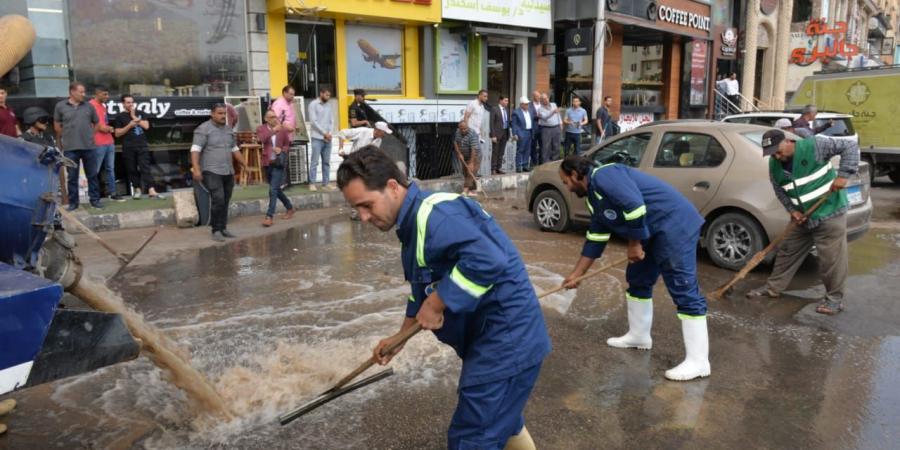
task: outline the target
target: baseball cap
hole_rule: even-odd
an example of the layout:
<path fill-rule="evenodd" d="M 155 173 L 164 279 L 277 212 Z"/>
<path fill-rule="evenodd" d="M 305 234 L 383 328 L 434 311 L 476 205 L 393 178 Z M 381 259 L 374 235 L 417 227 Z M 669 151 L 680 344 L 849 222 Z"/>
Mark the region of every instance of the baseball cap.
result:
<path fill-rule="evenodd" d="M 792 128 L 793 128 L 793 125 L 790 119 L 786 118 L 780 118 L 774 123 L 774 127 L 779 129 Z"/>
<path fill-rule="evenodd" d="M 366 92 L 364 89 L 356 88 L 358 89 L 354 89 L 353 92 L 354 96 L 362 95 L 360 96 L 366 96 Z"/>
<path fill-rule="evenodd" d="M 761 145 L 763 148 L 763 156 L 769 156 L 775 153 L 778 149 L 780 143 L 786 139 L 785 133 L 780 130 L 769 130 L 762 135 Z"/>
<path fill-rule="evenodd" d="M 384 133 L 388 134 L 392 134 L 392 130 L 391 130 L 386 122 L 380 121 L 375 123 L 374 128 L 384 132 Z"/>
<path fill-rule="evenodd" d="M 519 101 L 520 104 L 526 103 L 530 103 L 530 101 L 527 96 L 522 96 Z"/>

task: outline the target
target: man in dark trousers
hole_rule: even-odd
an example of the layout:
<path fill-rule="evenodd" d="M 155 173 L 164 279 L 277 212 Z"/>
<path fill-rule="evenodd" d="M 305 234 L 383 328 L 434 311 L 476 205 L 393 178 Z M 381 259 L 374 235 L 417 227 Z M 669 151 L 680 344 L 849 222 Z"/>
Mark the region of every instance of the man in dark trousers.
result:
<path fill-rule="evenodd" d="M 532 137 L 532 144 L 530 159 L 530 167 L 525 171 L 528 171 L 544 162 L 542 158 L 541 140 L 542 140 L 541 130 L 538 124 L 538 109 L 541 105 L 541 92 L 535 89 L 532 94 L 532 98 L 528 108 L 535 131 Z"/>
<path fill-rule="evenodd" d="M 149 115 L 136 109 L 134 97 L 129 94 L 124 94 L 120 98 L 124 110 L 117 114 L 114 120 L 115 136 L 121 138 L 122 152 L 132 190 L 132 198 L 136 200 L 141 198 L 145 193 L 152 199 L 163 199 L 164 197 L 157 193 L 153 184 L 151 169 L 149 145 L 145 134 L 150 127 Z"/>
<path fill-rule="evenodd" d="M 67 209 L 73 211 L 79 207 L 79 173 L 78 164 L 82 163 L 88 183 L 89 200 L 92 207 L 97 208 L 103 208 L 100 198 L 100 189 L 98 176 L 99 168 L 95 151 L 94 135 L 99 123 L 99 118 L 95 110 L 91 105 L 84 101 L 86 93 L 84 84 L 76 81 L 69 84 L 69 97 L 56 104 L 53 116 L 57 143 L 64 152 L 64 156 L 75 162 L 76 167 L 69 167 L 67 171 L 68 205 Z"/>
<path fill-rule="evenodd" d="M 703 219 L 689 200 L 671 186 L 655 177 L 621 164 L 596 165 L 590 158 L 573 155 L 566 158 L 560 166 L 559 176 L 569 190 L 585 200 L 591 219 L 581 255 L 572 273 L 565 278 L 563 285 L 568 288 L 577 287 L 576 279 L 585 273 L 602 254 L 613 233 L 628 240 L 627 255 L 630 262 L 625 275 L 628 286 L 626 293 L 628 331 L 624 336 L 608 338 L 607 343 L 610 347 L 648 349 L 652 346 L 651 331 L 653 312 L 652 292 L 660 274 L 677 309 L 677 316 L 681 321 L 686 357 L 681 364 L 665 372 L 665 377 L 670 380 L 683 381 L 709 376 L 711 371 L 708 355 L 709 348 L 706 317 L 707 309 L 706 299 L 700 292 L 697 277 L 696 255 Z"/>
<path fill-rule="evenodd" d="M 524 423 L 523 410 L 537 380 L 543 360 L 552 349 L 539 302 L 519 252 L 495 220 L 474 200 L 455 194 L 426 192 L 407 180 L 391 158 L 378 148 L 369 146 L 348 156 L 338 170 L 337 183 L 347 201 L 359 210 L 360 219 L 385 232 L 395 229 L 402 246 L 401 261 L 412 291 L 406 304 L 406 313 L 398 334 L 418 323 L 423 329 L 432 330 L 439 340 L 451 346 L 462 360 L 457 405 L 447 435 L 448 449 L 523 450 L 535 448 Z M 385 355 L 381 351 L 399 337 L 394 335 L 381 340 L 372 351 L 378 363 L 387 364 L 401 349 Z"/>
<path fill-rule="evenodd" d="M 510 116 L 509 107 L 509 101 L 508 97 L 501 95 L 499 97 L 497 106 L 491 109 L 490 133 L 492 144 L 492 149 L 491 166 L 492 174 L 505 174 L 501 169 L 506 146 L 509 139 Z"/>
<path fill-rule="evenodd" d="M 530 103 L 528 98 L 524 96 L 520 100 L 520 107 L 514 110 L 512 114 L 512 138 L 516 143 L 517 148 L 516 155 L 516 172 L 519 173 L 529 170 L 529 165 L 532 147 L 532 142 L 537 125 L 533 118 L 530 109 Z"/>
<path fill-rule="evenodd" d="M 218 103 L 212 107 L 210 120 L 203 123 L 195 129 L 191 147 L 192 175 L 195 182 L 202 183 L 209 192 L 211 203 L 210 223 L 212 230 L 212 239 L 219 242 L 236 236 L 227 230 L 228 208 L 234 185 L 234 168 L 232 160 L 242 167 L 247 167 L 235 139 L 234 132 L 226 123 L 226 104 Z"/>
<path fill-rule="evenodd" d="M 846 212 L 849 206 L 846 186 L 849 178 L 858 172 L 859 148 L 855 141 L 822 137 L 803 138 L 777 130 L 769 130 L 762 137 L 763 156 L 769 156 L 769 175 L 776 196 L 791 216 L 792 220 L 799 224 L 781 243 L 777 252 L 772 272 L 765 285 L 748 293 L 747 297 L 778 297 L 788 286 L 794 275 L 815 245 L 826 293 L 815 310 L 821 314 L 833 315 L 841 312 L 848 267 Z M 811 214 L 810 218 L 804 219 L 805 212 L 823 196 L 828 199 Z M 839 155 L 841 160 L 838 170 L 833 169 L 830 160 Z"/>

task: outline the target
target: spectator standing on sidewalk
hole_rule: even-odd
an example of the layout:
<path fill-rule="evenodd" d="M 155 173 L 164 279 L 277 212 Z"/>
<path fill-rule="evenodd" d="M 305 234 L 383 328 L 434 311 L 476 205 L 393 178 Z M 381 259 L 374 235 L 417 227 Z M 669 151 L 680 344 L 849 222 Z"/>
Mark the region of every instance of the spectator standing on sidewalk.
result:
<path fill-rule="evenodd" d="M 98 183 L 102 179 L 101 174 L 105 174 L 108 197 L 110 201 L 124 202 L 126 200 L 117 194 L 115 175 L 115 148 L 114 135 L 115 129 L 111 125 L 107 115 L 107 108 L 106 104 L 109 100 L 109 91 L 105 86 L 99 85 L 95 88 L 94 97 L 89 102 L 96 112 L 99 120 L 94 136 Z"/>
<path fill-rule="evenodd" d="M 226 123 L 226 104 L 218 103 L 212 106 L 210 120 L 204 122 L 195 129 L 191 149 L 192 175 L 195 182 L 202 183 L 209 192 L 211 201 L 211 215 L 210 220 L 212 239 L 220 242 L 237 236 L 227 230 L 228 209 L 234 185 L 234 168 L 232 159 L 242 168 L 247 167 L 237 144 L 233 131 Z"/>
<path fill-rule="evenodd" d="M 463 119 L 467 124 L 469 132 L 473 132 L 480 140 L 482 126 L 484 118 L 485 106 L 488 98 L 488 94 L 487 90 L 481 89 L 478 93 L 476 98 L 471 101 L 466 107 Z"/>
<path fill-rule="evenodd" d="M 565 156 L 572 154 L 580 155 L 580 151 L 579 147 L 583 131 L 582 126 L 589 124 L 586 111 L 581 106 L 581 100 L 577 96 L 572 98 L 572 104 L 566 113 L 566 118 L 564 121 L 566 128 L 565 138 L 563 148 L 563 152 Z M 570 154 L 570 147 L 572 150 Z"/>
<path fill-rule="evenodd" d="M 272 105 L 270 107 L 276 114 L 282 127 L 291 133 L 291 138 L 293 138 L 293 133 L 297 126 L 296 115 L 293 104 L 295 93 L 294 88 L 289 85 L 285 85 L 282 90 L 282 96 L 273 101 Z"/>
<path fill-rule="evenodd" d="M 502 167 L 506 145 L 509 139 L 510 116 L 509 107 L 509 100 L 507 96 L 500 95 L 498 99 L 498 105 L 491 110 L 491 116 L 490 131 L 493 150 L 492 148 L 491 164 L 492 174 L 504 174 Z"/>
<path fill-rule="evenodd" d="M 531 103 L 529 105 L 529 109 L 531 116 L 531 120 L 534 126 L 534 134 L 532 137 L 532 145 L 530 159 L 530 168 L 532 168 L 543 163 L 541 148 L 541 129 L 538 123 L 539 119 L 538 114 L 538 110 L 540 107 L 541 92 L 535 89 L 532 93 Z"/>
<path fill-rule="evenodd" d="M 529 165 L 530 161 L 532 146 L 535 130 L 537 128 L 536 124 L 533 120 L 530 110 L 530 103 L 528 98 L 524 96 L 520 98 L 520 108 L 516 109 L 512 114 L 512 139 L 517 143 L 516 160 L 516 172 L 519 173 L 531 170 Z"/>
<path fill-rule="evenodd" d="M 365 101 L 366 92 L 362 89 L 354 89 L 354 100 L 351 104 L 348 111 L 349 117 L 349 123 L 352 128 L 367 127 L 371 128 L 373 125 L 367 115 Z"/>
<path fill-rule="evenodd" d="M 612 108 L 613 102 L 613 98 L 610 96 L 605 96 L 604 99 L 603 104 L 597 113 L 596 125 L 597 129 L 597 144 L 617 134 L 617 127 L 611 115 L 610 109 Z"/>
<path fill-rule="evenodd" d="M 737 79 L 737 73 L 732 72 L 729 77 L 725 80 L 723 84 L 725 89 L 725 94 L 729 101 L 735 105 L 739 110 L 743 111 L 743 106 L 741 105 L 740 90 L 739 83 Z"/>
<path fill-rule="evenodd" d="M 550 162 L 559 158 L 560 142 L 562 126 L 562 121 L 556 104 L 549 101 L 547 94 L 541 94 L 541 104 L 538 111 L 541 139 L 542 163 Z"/>
<path fill-rule="evenodd" d="M 48 131 L 50 118 L 48 113 L 43 109 L 36 106 L 25 108 L 23 115 L 23 123 L 27 128 L 22 134 L 23 140 L 46 147 L 56 147 L 56 142 L 52 135 Z"/>
<path fill-rule="evenodd" d="M 310 167 L 310 181 L 309 186 L 312 191 L 316 190 L 315 181 L 317 168 L 321 159 L 322 175 L 321 186 L 326 189 L 329 182 L 332 139 L 332 132 L 335 128 L 334 119 L 335 114 L 332 105 L 329 101 L 331 94 L 329 90 L 324 87 L 320 89 L 318 99 L 311 102 L 308 107 L 308 116 L 310 127 L 310 135 L 312 147 L 312 155 Z"/>
<path fill-rule="evenodd" d="M 0 134 L 15 138 L 21 136 L 21 132 L 18 125 L 15 113 L 6 103 L 7 95 L 8 93 L 4 87 L 0 86 Z"/>
<path fill-rule="evenodd" d="M 269 202 L 266 216 L 262 224 L 265 228 L 271 226 L 277 205 L 279 199 L 287 210 L 282 217 L 285 221 L 293 217 L 294 211 L 291 201 L 284 193 L 282 187 L 284 183 L 285 171 L 287 164 L 287 155 L 291 146 L 290 132 L 282 127 L 275 112 L 270 110 L 264 116 L 265 123 L 259 126 L 256 131 L 257 137 L 263 146 L 263 155 L 262 162 L 270 188 L 269 193 Z"/>
<path fill-rule="evenodd" d="M 480 141 L 477 134 L 470 129 L 466 121 L 461 121 L 454 136 L 454 150 L 461 161 L 460 169 L 464 177 L 463 191 L 463 195 L 470 196 L 473 190 L 477 188 L 474 176 L 480 164 L 480 157 L 479 153 Z"/>
<path fill-rule="evenodd" d="M 122 153 L 132 190 L 132 198 L 136 200 L 141 198 L 142 194 L 146 193 L 152 199 L 164 199 L 165 197 L 157 193 L 153 185 L 150 158 L 150 151 L 145 132 L 150 128 L 149 115 L 136 109 L 134 97 L 129 94 L 124 94 L 120 98 L 124 110 L 117 114 L 113 122 L 115 129 L 115 137 L 121 137 Z"/>
<path fill-rule="evenodd" d="M 57 103 L 54 109 L 54 128 L 59 146 L 64 152 L 64 156 L 73 161 L 77 167 L 67 168 L 68 210 L 73 211 L 79 207 L 79 173 L 78 164 L 82 164 L 87 179 L 90 204 L 95 208 L 103 208 L 100 198 L 100 191 L 97 171 L 98 165 L 95 150 L 94 135 L 99 123 L 99 118 L 95 109 L 84 101 L 86 93 L 84 84 L 76 81 L 69 84 L 69 97 Z"/>

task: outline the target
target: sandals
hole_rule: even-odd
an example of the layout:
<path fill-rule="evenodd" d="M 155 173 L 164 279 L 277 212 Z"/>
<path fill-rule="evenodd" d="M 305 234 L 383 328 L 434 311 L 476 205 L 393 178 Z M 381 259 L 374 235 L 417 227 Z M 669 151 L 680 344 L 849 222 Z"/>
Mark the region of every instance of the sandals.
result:
<path fill-rule="evenodd" d="M 776 298 L 780 297 L 780 294 L 773 291 L 765 286 L 749 291 L 745 294 L 746 298 L 759 298 L 761 297 Z"/>
<path fill-rule="evenodd" d="M 822 300 L 816 308 L 816 312 L 820 314 L 831 315 L 835 315 L 843 311 L 843 306 L 841 302 L 832 301 L 826 300 Z"/>

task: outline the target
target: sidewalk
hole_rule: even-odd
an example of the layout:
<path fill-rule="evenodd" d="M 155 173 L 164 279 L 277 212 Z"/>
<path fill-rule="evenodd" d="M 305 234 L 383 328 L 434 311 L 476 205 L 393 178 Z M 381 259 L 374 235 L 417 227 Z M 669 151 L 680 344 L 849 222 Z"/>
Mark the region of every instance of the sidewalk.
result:
<path fill-rule="evenodd" d="M 107 231 L 158 226 L 176 226 L 176 221 L 174 205 L 171 193 L 167 193 L 166 200 L 129 200 L 124 203 L 115 203 L 105 202 L 106 208 L 100 210 L 83 208 L 76 211 L 75 216 L 93 231 Z M 268 205 L 268 184 L 243 188 L 236 187 L 229 209 L 229 218 L 248 216 L 263 215 Z M 297 211 L 309 210 L 341 206 L 346 204 L 340 191 L 309 191 L 306 185 L 292 187 L 285 191 Z M 504 174 L 480 178 L 480 183 L 485 193 L 492 193 L 519 188 L 524 188 L 528 180 L 529 173 Z M 446 177 L 433 180 L 414 180 L 422 189 L 439 192 L 462 192 L 462 179 L 458 177 Z M 284 211 L 279 201 L 278 212 Z M 73 229 L 69 232 L 78 232 Z"/>

